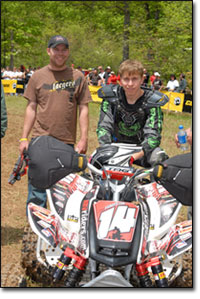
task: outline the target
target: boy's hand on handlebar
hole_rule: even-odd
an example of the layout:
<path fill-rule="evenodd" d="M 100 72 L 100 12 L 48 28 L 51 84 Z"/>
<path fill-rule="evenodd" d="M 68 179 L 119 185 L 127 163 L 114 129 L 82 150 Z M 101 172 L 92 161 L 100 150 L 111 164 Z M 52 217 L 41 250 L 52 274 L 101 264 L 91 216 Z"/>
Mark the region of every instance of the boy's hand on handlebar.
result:
<path fill-rule="evenodd" d="M 142 149 L 140 152 L 134 153 L 131 157 L 129 164 L 132 165 L 134 162 L 135 161 L 142 158 L 144 156 L 144 152 Z"/>

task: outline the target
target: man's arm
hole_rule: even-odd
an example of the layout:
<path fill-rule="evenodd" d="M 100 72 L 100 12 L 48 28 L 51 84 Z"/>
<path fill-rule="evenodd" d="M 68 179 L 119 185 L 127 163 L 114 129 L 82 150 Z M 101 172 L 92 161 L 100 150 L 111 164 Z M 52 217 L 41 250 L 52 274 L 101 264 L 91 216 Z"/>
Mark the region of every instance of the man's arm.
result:
<path fill-rule="evenodd" d="M 21 140 L 19 148 L 20 154 L 22 154 L 25 148 L 27 151 L 29 143 L 28 140 L 27 140 L 33 126 L 35 121 L 36 113 L 37 103 L 35 102 L 29 101 L 26 108 L 24 122 L 23 130 Z M 23 140 L 24 139 L 26 140 Z"/>
<path fill-rule="evenodd" d="M 88 104 L 82 104 L 80 105 L 79 106 L 79 119 L 80 135 L 80 139 L 78 143 L 77 142 L 76 150 L 78 153 L 82 153 L 85 154 L 87 150 L 88 142 L 88 136 L 89 118 L 89 111 Z"/>

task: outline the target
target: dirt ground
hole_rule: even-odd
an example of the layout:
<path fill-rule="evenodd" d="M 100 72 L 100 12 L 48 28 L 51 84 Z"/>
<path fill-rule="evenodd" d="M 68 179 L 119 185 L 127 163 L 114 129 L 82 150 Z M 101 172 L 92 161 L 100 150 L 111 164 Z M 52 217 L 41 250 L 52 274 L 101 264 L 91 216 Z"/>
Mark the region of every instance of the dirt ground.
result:
<path fill-rule="evenodd" d="M 23 232 L 25 226 L 27 222 L 25 210 L 27 194 L 27 176 L 22 177 L 21 181 L 18 181 L 12 186 L 8 184 L 8 179 L 12 171 L 19 154 L 18 149 L 19 143 L 18 141 L 22 131 L 23 121 L 22 117 L 23 111 L 19 112 L 11 109 L 8 112 L 9 126 L 5 136 L 2 140 L 1 149 L 1 287 L 17 287 L 19 277 L 23 274 L 23 270 L 20 265 L 20 260 Z M 182 287 L 192 287 L 192 254 L 190 251 L 184 258 L 184 281 L 182 278 Z M 97 145 L 95 140 L 90 142 L 88 152 L 91 153 Z M 187 209 L 184 207 L 180 216 L 180 220 L 186 220 Z M 92 122 L 91 125 L 92 130 L 95 131 L 95 127 Z"/>

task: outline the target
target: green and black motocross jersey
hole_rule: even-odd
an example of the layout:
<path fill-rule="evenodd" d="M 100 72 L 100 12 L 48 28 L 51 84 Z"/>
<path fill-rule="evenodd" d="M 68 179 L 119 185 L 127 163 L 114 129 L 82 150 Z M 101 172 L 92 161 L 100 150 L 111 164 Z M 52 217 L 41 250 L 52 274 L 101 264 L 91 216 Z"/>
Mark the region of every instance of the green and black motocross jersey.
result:
<path fill-rule="evenodd" d="M 97 129 L 97 136 L 100 144 L 108 144 L 113 142 L 122 143 L 130 143 L 140 145 L 143 147 L 145 155 L 149 153 L 154 149 L 160 145 L 163 119 L 163 114 L 160 106 L 166 103 L 168 99 L 165 95 L 159 92 L 154 95 L 153 91 L 149 89 L 144 89 L 144 94 L 138 99 L 136 103 L 132 105 L 127 103 L 127 102 L 124 90 L 121 86 L 117 86 L 109 85 L 99 90 L 99 96 L 103 98 L 100 111 L 100 116 Z"/>

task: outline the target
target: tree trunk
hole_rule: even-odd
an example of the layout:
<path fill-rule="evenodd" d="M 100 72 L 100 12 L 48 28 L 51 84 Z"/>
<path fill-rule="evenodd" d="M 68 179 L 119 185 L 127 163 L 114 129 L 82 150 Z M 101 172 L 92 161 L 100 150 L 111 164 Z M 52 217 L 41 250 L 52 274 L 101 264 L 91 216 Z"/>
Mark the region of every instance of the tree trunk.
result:
<path fill-rule="evenodd" d="M 145 3 L 144 5 L 146 13 L 146 20 L 148 21 L 150 18 L 150 8 L 148 3 Z M 151 61 L 153 58 L 152 53 L 153 53 L 152 49 L 148 47 L 147 52 L 147 57 L 148 61 Z M 150 32 L 151 29 L 150 24 L 147 23 L 147 30 Z"/>
<path fill-rule="evenodd" d="M 3 67 L 6 68 L 6 48 L 5 44 L 4 42 L 3 54 Z M 5 43 L 6 40 L 5 32 L 6 30 L 6 26 L 5 17 L 4 15 L 3 28 L 3 39 Z"/>
<path fill-rule="evenodd" d="M 13 30 L 11 30 L 11 36 L 10 34 L 11 43 L 11 47 L 10 62 L 10 70 L 13 70 L 14 64 L 14 58 L 13 53 L 14 49 L 13 38 Z"/>
<path fill-rule="evenodd" d="M 130 31 L 129 33 L 130 23 L 130 12 L 129 5 L 128 1 L 124 1 L 124 24 L 123 41 L 123 61 L 129 59 L 129 39 Z"/>

